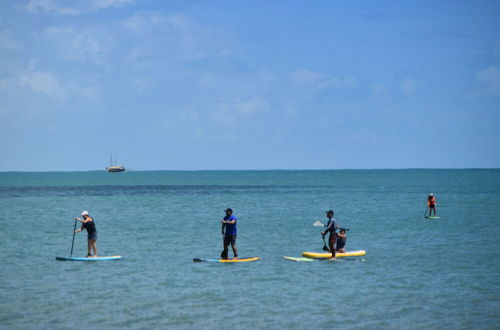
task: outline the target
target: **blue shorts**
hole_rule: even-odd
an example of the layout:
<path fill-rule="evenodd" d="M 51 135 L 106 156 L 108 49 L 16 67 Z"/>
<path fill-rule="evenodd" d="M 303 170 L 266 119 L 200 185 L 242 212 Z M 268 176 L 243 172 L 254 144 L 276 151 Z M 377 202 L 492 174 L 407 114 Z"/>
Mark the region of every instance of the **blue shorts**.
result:
<path fill-rule="evenodd" d="M 93 231 L 95 232 L 88 232 L 88 240 L 91 240 L 96 241 L 97 239 L 97 231 Z"/>

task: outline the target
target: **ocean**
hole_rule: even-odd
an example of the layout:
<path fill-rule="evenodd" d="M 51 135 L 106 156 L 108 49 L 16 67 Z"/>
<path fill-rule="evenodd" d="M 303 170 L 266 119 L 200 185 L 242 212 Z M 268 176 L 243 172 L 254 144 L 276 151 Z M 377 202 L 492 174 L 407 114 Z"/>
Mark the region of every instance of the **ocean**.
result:
<path fill-rule="evenodd" d="M 0 173 L 0 251 L 3 261 L 0 271 L 0 329 L 118 328 L 241 329 L 360 329 L 500 329 L 500 169 L 404 170 L 239 171 L 133 171 L 121 173 L 87 172 Z M 346 250 L 366 249 L 367 255 L 331 261 L 292 262 L 282 256 L 299 256 L 304 251 L 322 251 L 321 227 L 312 226 L 315 221 L 326 222 L 325 211 L 333 208 L 338 223 L 349 229 Z M 94 217 L 98 233 L 99 255 L 123 255 L 125 260 L 96 262 L 63 262 L 54 260 L 56 256 L 67 257 L 70 253 L 74 220 L 85 209 Z M 240 257 L 260 256 L 261 260 L 248 263 L 193 263 L 192 258 L 218 258 L 222 248 L 220 220 L 229 206 L 238 220 L 238 245 Z M 427 194 L 435 193 L 439 219 L 424 219 Z M 77 233 L 74 244 L 74 256 L 86 256 L 86 233 Z"/>

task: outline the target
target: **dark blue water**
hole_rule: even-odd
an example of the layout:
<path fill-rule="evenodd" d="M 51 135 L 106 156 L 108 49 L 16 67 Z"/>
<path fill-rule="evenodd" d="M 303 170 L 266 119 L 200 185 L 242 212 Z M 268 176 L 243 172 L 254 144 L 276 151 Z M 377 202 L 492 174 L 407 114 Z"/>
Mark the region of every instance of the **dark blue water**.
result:
<path fill-rule="evenodd" d="M 67 328 L 71 327 L 124 328 L 155 328 L 159 327 L 237 329 L 260 328 L 430 328 L 487 329 L 500 327 L 500 228 L 500 170 L 345 170 L 341 171 L 212 171 L 189 172 L 175 171 L 107 173 L 100 172 L 0 173 L 0 250 L 4 261 L 0 271 L 0 328 Z M 346 249 L 366 249 L 367 256 L 330 262 L 326 261 L 295 263 L 284 260 L 282 256 L 299 256 L 302 251 L 322 251 L 321 228 L 312 226 L 316 220 L 326 221 L 324 210 L 334 208 L 339 224 L 350 229 Z M 101 255 L 124 255 L 124 261 L 85 263 L 55 261 L 55 256 L 69 256 L 74 220 L 85 208 L 94 216 L 98 232 L 98 247 Z M 241 257 L 260 256 L 262 261 L 243 264 L 192 263 L 192 258 L 217 258 L 221 250 L 220 220 L 226 207 L 232 207 L 239 220 L 238 243 Z M 424 220 L 428 192 L 437 195 L 439 220 Z M 79 233 L 75 241 L 75 256 L 86 254 L 86 233 Z"/>

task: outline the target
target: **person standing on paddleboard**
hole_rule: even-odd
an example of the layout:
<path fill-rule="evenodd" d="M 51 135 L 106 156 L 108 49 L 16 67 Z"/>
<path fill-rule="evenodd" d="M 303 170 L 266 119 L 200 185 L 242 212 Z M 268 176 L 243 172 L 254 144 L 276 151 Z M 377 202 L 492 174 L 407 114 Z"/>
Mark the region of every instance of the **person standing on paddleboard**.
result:
<path fill-rule="evenodd" d="M 328 219 L 328 221 L 326 225 L 325 224 L 326 230 L 321 233 L 323 237 L 324 238 L 327 233 L 330 233 L 329 240 L 329 247 L 331 254 L 332 252 L 332 257 L 329 259 L 336 259 L 335 251 L 337 236 L 336 229 L 337 231 L 337 225 L 334 218 L 334 210 L 330 210 L 325 212 Z"/>
<path fill-rule="evenodd" d="M 233 250 L 234 258 L 232 259 L 238 259 L 238 255 L 236 243 L 237 233 L 237 228 L 236 224 L 238 219 L 233 215 L 233 209 L 229 208 L 225 210 L 226 215 L 221 221 L 222 225 L 221 230 L 223 238 L 223 244 L 224 248 L 221 254 L 221 259 L 228 259 L 228 248 L 230 244 Z"/>
<path fill-rule="evenodd" d="M 94 253 L 94 257 L 97 257 L 97 246 L 96 248 L 97 233 L 95 225 L 94 220 L 91 216 L 90 218 L 88 211 L 83 211 L 81 215 L 84 219 L 76 217 L 75 220 L 82 222 L 82 227 L 79 229 L 75 230 L 75 232 L 80 232 L 84 229 L 88 230 L 87 231 L 88 237 L 88 252 L 87 257 L 91 257 L 91 249 L 93 249 Z"/>
<path fill-rule="evenodd" d="M 429 217 L 433 216 L 432 215 L 432 211 L 434 211 L 434 216 L 436 216 L 436 198 L 435 198 L 433 193 L 430 193 L 428 197 L 428 202 L 427 200 L 429 212 Z"/>

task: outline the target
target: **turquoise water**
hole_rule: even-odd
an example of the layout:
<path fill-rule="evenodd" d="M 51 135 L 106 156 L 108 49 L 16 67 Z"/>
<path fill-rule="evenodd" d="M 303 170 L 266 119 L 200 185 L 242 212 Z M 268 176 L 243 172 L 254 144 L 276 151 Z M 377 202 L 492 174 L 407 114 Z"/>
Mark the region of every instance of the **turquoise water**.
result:
<path fill-rule="evenodd" d="M 332 171 L 209 171 L 191 172 L 173 171 L 108 173 L 100 172 L 23 173 L 0 173 L 0 251 L 4 259 L 0 271 L 0 328 L 68 328 L 73 327 L 246 329 L 253 328 L 417 328 L 487 329 L 500 327 L 500 215 L 500 170 L 336 170 Z M 301 251 L 322 251 L 321 228 L 311 225 L 318 220 L 325 222 L 324 210 L 334 208 L 339 223 L 349 229 L 346 249 L 366 249 L 367 256 L 348 259 L 296 263 L 285 260 L 281 256 L 300 256 Z M 100 255 L 124 255 L 124 261 L 87 263 L 54 261 L 56 256 L 69 256 L 74 220 L 85 208 L 96 220 Z M 192 258 L 216 258 L 221 252 L 220 220 L 226 207 L 232 207 L 238 219 L 240 257 L 261 256 L 261 261 L 242 264 L 193 263 Z M 437 196 L 439 220 L 424 220 L 428 192 Z M 86 233 L 76 236 L 74 256 L 86 254 Z"/>

